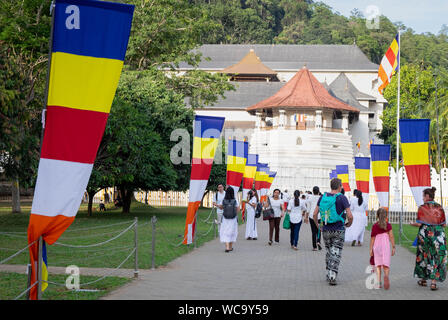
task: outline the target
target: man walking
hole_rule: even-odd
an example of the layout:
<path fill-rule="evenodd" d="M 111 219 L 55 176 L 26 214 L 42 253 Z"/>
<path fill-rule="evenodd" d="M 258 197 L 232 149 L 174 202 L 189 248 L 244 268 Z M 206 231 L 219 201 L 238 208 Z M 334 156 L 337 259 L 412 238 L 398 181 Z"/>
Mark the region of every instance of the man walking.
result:
<path fill-rule="evenodd" d="M 340 179 L 335 178 L 330 181 L 331 192 L 323 194 L 318 202 L 313 214 L 313 220 L 318 221 L 319 212 L 323 223 L 322 230 L 322 238 L 324 239 L 326 250 L 326 260 L 327 280 L 330 285 L 335 285 L 343 247 L 345 235 L 345 227 L 349 227 L 353 221 L 353 217 L 350 209 L 350 205 L 346 197 L 341 194 L 342 182 Z M 347 223 L 345 223 L 345 218 L 349 219 Z"/>
<path fill-rule="evenodd" d="M 223 207 L 222 203 L 225 196 L 224 186 L 221 184 L 219 184 L 218 187 L 218 191 L 215 195 L 213 205 L 214 206 L 217 208 L 217 218 L 215 221 L 218 226 L 218 233 L 220 230 L 220 228 L 222 220 L 223 211 Z"/>

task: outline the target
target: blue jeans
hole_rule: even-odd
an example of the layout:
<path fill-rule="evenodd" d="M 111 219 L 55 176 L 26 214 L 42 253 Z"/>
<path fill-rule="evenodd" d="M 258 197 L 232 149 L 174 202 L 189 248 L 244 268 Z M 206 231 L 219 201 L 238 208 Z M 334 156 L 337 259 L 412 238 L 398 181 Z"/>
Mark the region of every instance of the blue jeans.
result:
<path fill-rule="evenodd" d="M 290 223 L 290 244 L 295 247 L 297 247 L 299 235 L 300 228 L 302 223 L 302 221 L 298 223 Z"/>

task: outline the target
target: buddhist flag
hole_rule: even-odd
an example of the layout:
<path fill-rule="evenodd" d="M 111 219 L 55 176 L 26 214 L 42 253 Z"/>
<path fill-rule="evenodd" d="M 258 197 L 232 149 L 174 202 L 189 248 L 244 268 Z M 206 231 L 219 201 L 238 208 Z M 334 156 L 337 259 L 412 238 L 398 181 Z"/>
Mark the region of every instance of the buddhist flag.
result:
<path fill-rule="evenodd" d="M 389 190 L 390 184 L 389 173 L 390 151 L 391 145 L 375 144 L 370 145 L 372 173 L 373 179 L 375 189 L 378 199 L 380 207 L 389 208 Z"/>
<path fill-rule="evenodd" d="M 399 50 L 400 46 L 399 41 L 399 35 L 397 34 L 390 46 L 383 57 L 378 71 L 378 78 L 379 86 L 378 90 L 381 95 L 384 89 L 390 82 L 391 77 L 399 70 Z"/>
<path fill-rule="evenodd" d="M 331 170 L 330 175 L 329 173 L 330 180 L 334 178 L 337 178 L 337 174 L 336 170 Z"/>
<path fill-rule="evenodd" d="M 261 201 L 265 201 L 266 200 L 267 190 L 268 176 L 269 178 L 268 173 L 270 170 L 268 165 L 261 167 L 260 170 L 259 178 L 261 182 L 260 183 L 260 193 L 259 193 Z"/>
<path fill-rule="evenodd" d="M 423 205 L 423 197 L 422 193 L 424 189 L 431 187 L 431 181 L 429 161 L 429 133 L 430 119 L 401 119 L 399 124 L 403 161 L 410 187 L 414 196 L 414 198 L 418 206 Z"/>
<path fill-rule="evenodd" d="M 234 189 L 235 200 L 237 199 L 238 193 L 243 177 L 248 156 L 248 141 L 229 140 L 227 154 L 227 169 L 226 184 Z"/>
<path fill-rule="evenodd" d="M 272 185 L 274 180 L 277 173 L 278 172 L 274 172 L 270 171 L 268 174 L 267 183 L 267 190 L 269 190 L 271 186 Z"/>
<path fill-rule="evenodd" d="M 336 168 L 337 176 L 342 182 L 343 187 L 346 192 L 349 191 L 351 191 L 349 183 L 349 172 L 348 165 L 337 165 Z"/>
<path fill-rule="evenodd" d="M 248 156 L 244 172 L 243 179 L 242 208 L 243 206 L 242 213 L 243 221 L 245 216 L 244 214 L 245 212 L 245 200 L 246 202 L 248 192 L 252 189 L 254 185 L 254 181 L 257 169 L 258 159 L 259 156 L 255 154 L 248 154 Z"/>
<path fill-rule="evenodd" d="M 263 173 L 262 168 L 269 166 L 267 165 L 269 164 L 262 163 L 258 163 L 257 167 L 256 172 L 254 183 L 254 187 L 255 189 L 258 193 L 261 198 L 261 194 L 260 194 L 263 182 Z"/>
<path fill-rule="evenodd" d="M 209 116 L 195 115 L 194 126 L 193 150 L 190 182 L 189 189 L 189 200 L 187 212 L 183 244 L 191 244 L 194 240 L 196 221 L 196 213 L 201 202 L 207 185 L 216 151 L 223 126 L 225 121 L 225 117 L 213 117 Z"/>
<path fill-rule="evenodd" d="M 368 157 L 355 157 L 355 177 L 356 181 L 357 189 L 364 193 L 368 195 L 369 193 L 370 171 L 370 158 Z"/>
<path fill-rule="evenodd" d="M 130 5 L 97 1 L 73 0 L 56 0 L 55 5 L 50 68 L 46 111 L 44 119 L 44 132 L 37 177 L 28 230 L 28 240 L 30 244 L 42 236 L 46 243 L 53 244 L 74 220 L 90 177 L 98 148 L 102 138 L 122 69 L 131 28 L 134 6 Z M 36 282 L 35 263 L 38 253 L 38 245 L 35 244 L 29 248 L 32 268 L 31 283 Z M 30 292 L 30 299 L 37 299 L 37 290 L 35 285 Z"/>

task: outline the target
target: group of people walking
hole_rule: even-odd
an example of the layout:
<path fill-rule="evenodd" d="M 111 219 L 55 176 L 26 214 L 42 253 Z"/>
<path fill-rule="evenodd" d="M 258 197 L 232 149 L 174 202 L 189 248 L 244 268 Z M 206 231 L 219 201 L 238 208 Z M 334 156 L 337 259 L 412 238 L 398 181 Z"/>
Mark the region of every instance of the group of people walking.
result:
<path fill-rule="evenodd" d="M 345 196 L 340 179 L 335 178 L 330 181 L 330 192 L 321 193 L 317 186 L 310 192 L 302 194 L 296 189 L 291 198 L 288 194 L 286 189 L 284 193 L 277 189 L 261 203 L 256 190 L 250 190 L 245 203 L 246 223 L 245 239 L 250 240 L 257 240 L 258 236 L 256 218 L 261 210 L 272 209 L 273 214 L 269 221 L 269 234 L 268 245 L 279 244 L 280 225 L 282 217 L 289 216 L 290 244 L 293 250 L 298 250 L 299 232 L 303 223 L 311 225 L 313 251 L 322 250 L 321 239 L 323 240 L 326 251 L 325 259 L 326 267 L 326 279 L 330 285 L 336 285 L 339 268 L 342 257 L 342 252 L 345 242 L 351 242 L 352 246 L 362 246 L 367 222 L 368 205 L 360 190 L 355 190 L 350 200 Z M 419 286 L 427 286 L 427 281 L 431 281 L 430 290 L 437 290 L 437 282 L 442 282 L 446 279 L 447 257 L 446 236 L 444 230 L 446 223 L 445 213 L 442 207 L 434 201 L 435 187 L 423 190 L 424 204 L 419 207 L 416 222 L 410 224 L 419 228 L 418 233 L 416 263 L 413 276 L 421 279 L 417 282 Z M 395 242 L 391 225 L 388 221 L 388 211 L 384 208 L 379 208 L 376 215 L 377 221 L 372 227 L 369 248 L 370 262 L 375 268 L 377 278 L 375 289 L 383 288 L 387 290 L 390 286 L 390 270 L 391 256 L 395 255 Z M 233 245 L 236 241 L 238 232 L 238 220 L 239 204 L 232 187 L 228 187 L 224 191 L 224 185 L 219 185 L 214 204 L 217 208 L 217 220 L 219 227 L 220 241 L 225 244 L 225 252 L 233 252 Z"/>

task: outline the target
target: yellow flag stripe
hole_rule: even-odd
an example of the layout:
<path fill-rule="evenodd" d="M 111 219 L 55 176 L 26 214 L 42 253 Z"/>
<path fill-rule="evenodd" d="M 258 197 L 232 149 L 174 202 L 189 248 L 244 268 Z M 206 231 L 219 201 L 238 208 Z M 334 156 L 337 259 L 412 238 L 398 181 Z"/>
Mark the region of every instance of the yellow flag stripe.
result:
<path fill-rule="evenodd" d="M 355 169 L 355 177 L 357 181 L 369 181 L 370 177 L 370 170 L 368 169 Z"/>
<path fill-rule="evenodd" d="M 404 165 L 424 165 L 429 164 L 429 155 L 428 142 L 418 142 L 414 143 L 402 143 L 402 148 Z"/>
<path fill-rule="evenodd" d="M 389 175 L 389 171 L 388 169 L 389 165 L 389 161 L 372 161 L 372 173 L 373 177 L 386 176 L 388 177 Z"/>
<path fill-rule="evenodd" d="M 204 138 L 194 137 L 193 148 L 193 158 L 200 159 L 214 159 L 215 152 L 218 145 L 219 139 L 211 138 Z"/>

